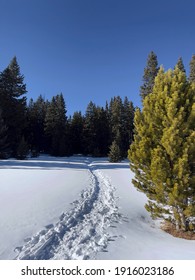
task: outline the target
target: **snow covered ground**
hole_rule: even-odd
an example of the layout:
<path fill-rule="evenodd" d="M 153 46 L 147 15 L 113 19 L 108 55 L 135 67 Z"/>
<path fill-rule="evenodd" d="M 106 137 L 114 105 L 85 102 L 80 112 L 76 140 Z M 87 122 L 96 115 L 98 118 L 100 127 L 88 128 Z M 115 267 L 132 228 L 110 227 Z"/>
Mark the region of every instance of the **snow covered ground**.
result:
<path fill-rule="evenodd" d="M 113 164 L 104 159 L 100 159 L 81 157 L 57 158 L 46 156 L 42 156 L 37 159 L 31 159 L 24 161 L 17 161 L 12 159 L 0 162 L 0 259 L 146 259 L 195 259 L 195 241 L 184 240 L 173 237 L 160 229 L 159 223 L 152 220 L 144 207 L 146 200 L 145 195 L 137 191 L 133 186 L 131 182 L 133 175 L 130 171 L 128 162 Z"/>

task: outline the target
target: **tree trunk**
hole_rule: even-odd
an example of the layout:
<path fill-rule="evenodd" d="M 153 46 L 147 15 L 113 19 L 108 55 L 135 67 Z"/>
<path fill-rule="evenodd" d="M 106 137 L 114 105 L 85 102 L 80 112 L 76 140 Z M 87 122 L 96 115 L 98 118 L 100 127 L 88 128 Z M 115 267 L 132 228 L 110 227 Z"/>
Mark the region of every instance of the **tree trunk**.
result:
<path fill-rule="evenodd" d="M 181 229 L 185 231 L 188 231 L 189 229 L 189 225 L 188 221 L 187 221 L 185 216 L 184 215 L 182 210 L 180 210 L 181 225 Z"/>
<path fill-rule="evenodd" d="M 177 206 L 173 206 L 174 220 L 176 228 L 176 230 L 180 230 L 181 226 L 181 221 L 179 211 Z"/>

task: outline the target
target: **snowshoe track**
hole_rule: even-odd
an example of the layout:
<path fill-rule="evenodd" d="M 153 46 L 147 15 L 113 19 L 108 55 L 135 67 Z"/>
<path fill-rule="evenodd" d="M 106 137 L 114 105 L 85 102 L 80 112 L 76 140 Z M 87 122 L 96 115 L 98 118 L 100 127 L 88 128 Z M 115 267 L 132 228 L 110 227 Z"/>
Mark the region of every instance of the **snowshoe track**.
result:
<path fill-rule="evenodd" d="M 95 170 L 92 164 L 88 164 L 89 170 L 89 187 L 80 194 L 80 198 L 72 203 L 73 208 L 69 211 L 61 214 L 57 223 L 48 225 L 43 229 L 32 237 L 25 239 L 26 243 L 22 246 L 15 248 L 15 250 L 18 254 L 16 259 L 25 260 L 68 259 L 66 260 L 77 259 L 95 259 L 96 253 L 100 251 L 105 251 L 110 239 L 107 230 L 112 223 L 120 220 L 121 216 L 116 205 L 115 189 L 108 178 L 103 175 L 100 170 Z"/>

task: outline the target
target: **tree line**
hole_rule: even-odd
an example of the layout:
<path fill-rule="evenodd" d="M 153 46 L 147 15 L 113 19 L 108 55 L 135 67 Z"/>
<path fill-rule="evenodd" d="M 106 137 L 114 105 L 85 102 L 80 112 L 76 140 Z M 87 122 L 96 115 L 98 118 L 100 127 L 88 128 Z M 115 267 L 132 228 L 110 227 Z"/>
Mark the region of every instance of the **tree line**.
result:
<path fill-rule="evenodd" d="M 87 107 L 84 116 L 80 111 L 74 112 L 73 116 L 67 117 L 66 107 L 63 95 L 60 94 L 53 97 L 51 101 L 45 101 L 43 97 L 40 95 L 36 101 L 30 100 L 27 112 L 28 124 L 29 122 L 27 137 L 30 148 L 35 154 L 41 152 L 48 153 L 54 156 L 69 156 L 75 154 L 91 155 L 97 157 L 107 156 L 109 153 L 113 142 L 116 142 L 119 149 L 121 158 L 127 157 L 127 151 L 133 136 L 133 126 L 134 108 L 133 103 L 129 101 L 127 97 L 124 98 L 124 101 L 118 96 L 111 99 L 110 103 L 103 107 L 98 106 L 91 101 Z"/>
<path fill-rule="evenodd" d="M 127 157 L 127 151 L 133 139 L 133 131 L 134 107 L 132 102 L 126 97 L 122 100 L 120 96 L 113 97 L 103 108 L 90 101 L 83 116 L 79 111 L 74 113 L 72 117 L 67 117 L 66 104 L 62 93 L 52 97 L 50 101 L 44 99 L 41 95 L 35 100 L 31 99 L 27 104 L 26 92 L 27 94 L 26 86 L 24 82 L 24 77 L 20 72 L 20 68 L 15 56 L 6 69 L 0 73 L 0 158 L 14 157 L 20 159 L 24 159 L 30 152 L 31 156 L 36 156 L 40 153 L 48 153 L 54 156 L 69 156 L 75 154 L 89 155 L 98 157 L 110 155 L 110 161 L 117 161 Z"/>

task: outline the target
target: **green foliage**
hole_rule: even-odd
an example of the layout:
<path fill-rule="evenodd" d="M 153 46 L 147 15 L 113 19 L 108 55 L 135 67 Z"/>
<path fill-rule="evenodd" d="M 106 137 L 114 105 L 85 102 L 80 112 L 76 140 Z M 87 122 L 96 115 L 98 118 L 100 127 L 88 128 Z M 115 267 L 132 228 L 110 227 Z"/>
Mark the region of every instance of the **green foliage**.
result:
<path fill-rule="evenodd" d="M 48 151 L 51 155 L 58 156 L 64 156 L 69 155 L 69 146 L 67 142 L 67 136 L 66 138 L 67 129 L 68 123 L 67 125 L 66 109 L 65 102 L 62 94 L 61 94 L 52 98 L 52 100 L 47 107 L 47 109 L 45 117 L 45 132 L 47 136 L 48 146 Z"/>
<path fill-rule="evenodd" d="M 44 100 L 43 96 L 39 96 L 36 101 L 30 100 L 28 106 L 26 104 L 26 86 L 24 83 L 24 76 L 20 74 L 20 69 L 16 57 L 14 57 L 7 68 L 0 73 L 0 104 L 2 108 L 1 133 L 0 147 L 1 151 L 1 157 L 3 157 L 2 151 L 5 147 L 4 143 L 9 144 L 10 154 L 6 152 L 7 156 L 18 156 L 18 148 L 21 144 L 21 138 L 24 137 L 28 143 L 31 156 L 38 156 L 40 152 L 45 152 L 57 156 L 65 156 L 77 153 L 89 154 L 93 156 L 107 156 L 111 144 L 115 139 L 120 149 L 121 157 L 126 157 L 128 148 L 133 138 L 133 128 L 134 108 L 132 102 L 129 102 L 127 97 L 123 101 L 119 96 L 112 98 L 109 105 L 107 102 L 105 107 L 96 106 L 93 102 L 90 102 L 84 116 L 80 113 L 76 112 L 72 118 L 67 119 L 65 102 L 62 94 L 53 97 L 51 101 Z"/>
<path fill-rule="evenodd" d="M 194 97 L 195 90 L 191 83 L 188 82 L 184 71 L 181 71 L 176 65 L 175 71 L 170 70 L 166 72 L 161 68 L 156 78 L 152 92 L 144 99 L 142 112 L 138 109 L 135 113 L 135 132 L 134 141 L 129 150 L 129 158 L 131 162 L 131 168 L 136 174 L 135 178 L 133 182 L 138 189 L 146 193 L 149 201 L 146 207 L 153 217 L 160 217 L 172 221 L 178 229 L 188 230 L 189 226 L 194 229 L 195 193 L 194 175 L 193 171 L 194 167 L 195 149 L 195 134 L 194 127 L 195 113 Z"/>
<path fill-rule="evenodd" d="M 119 146 L 121 154 L 121 157 L 126 157 L 129 145 L 132 141 L 133 135 L 133 126 L 134 110 L 133 103 L 129 101 L 127 97 L 125 98 L 123 102 L 120 96 L 118 96 L 111 99 L 110 104 L 106 103 L 105 108 L 97 106 L 92 102 L 89 103 L 87 107 L 86 113 L 83 119 L 83 137 L 81 137 L 83 144 L 82 146 L 84 154 L 95 156 L 107 156 L 109 151 L 109 147 L 114 140 L 116 140 Z M 74 142 L 74 136 L 73 138 L 73 144 Z M 73 126 L 73 119 L 72 124 Z"/>
<path fill-rule="evenodd" d="M 84 119 L 81 113 L 82 112 L 75 112 L 73 115 L 72 119 L 70 121 L 70 136 L 71 140 L 72 150 L 74 154 L 82 154 L 83 152 L 83 133 Z"/>
<path fill-rule="evenodd" d="M 116 140 L 115 139 L 110 147 L 110 151 L 108 155 L 110 163 L 111 162 L 120 162 L 122 159 L 121 155 L 121 151 L 119 145 L 118 145 Z"/>
<path fill-rule="evenodd" d="M 111 99 L 109 109 L 109 119 L 111 138 L 111 143 L 115 140 L 119 146 L 121 153 L 121 158 L 126 158 L 128 149 L 133 139 L 133 131 L 134 127 L 133 123 L 134 117 L 134 108 L 133 103 L 129 101 L 127 97 L 125 97 L 124 102 L 122 100 L 120 96 L 118 96 Z"/>
<path fill-rule="evenodd" d="M 195 83 L 195 55 L 193 55 L 190 62 L 190 69 L 189 80 L 194 83 Z"/>
<path fill-rule="evenodd" d="M 90 102 L 87 107 L 84 119 L 83 136 L 83 138 L 84 154 L 93 155 L 95 150 L 97 149 L 97 143 L 96 139 L 97 135 L 97 108 L 95 104 L 91 101 Z"/>
<path fill-rule="evenodd" d="M 28 106 L 27 111 L 27 116 L 28 126 L 26 130 L 28 141 L 31 151 L 31 153 L 38 154 L 39 154 L 39 152 L 47 150 L 46 144 L 46 138 L 44 129 L 44 125 L 48 101 L 45 101 L 43 97 L 40 95 L 35 102 L 31 99 Z"/>
<path fill-rule="evenodd" d="M 20 68 L 17 61 L 16 57 L 14 57 L 7 68 L 2 72 L 0 74 L 0 101 L 2 112 L 2 116 L 7 127 L 7 141 L 9 142 L 11 151 L 13 156 L 17 155 L 16 154 L 17 147 L 26 126 L 26 97 L 24 96 L 26 93 L 26 86 L 23 82 L 24 78 L 20 73 Z"/>
<path fill-rule="evenodd" d="M 177 68 L 181 71 L 185 73 L 186 73 L 185 68 L 184 66 L 182 57 L 179 57 L 179 58 L 175 67 L 176 68 Z"/>
<path fill-rule="evenodd" d="M 108 152 L 109 141 L 110 137 L 109 132 L 109 122 L 106 109 L 102 107 L 97 106 L 92 102 L 90 102 L 87 107 L 86 113 L 84 117 L 83 130 L 83 146 L 84 154 L 89 154 L 93 156 L 106 156 Z"/>
<path fill-rule="evenodd" d="M 140 88 L 140 95 L 143 101 L 146 96 L 151 93 L 154 85 L 154 81 L 159 69 L 158 64 L 158 62 L 156 54 L 155 54 L 152 50 L 148 56 L 147 63 L 147 64 L 144 70 L 143 80 L 143 84 Z"/>
<path fill-rule="evenodd" d="M 9 145 L 7 141 L 7 126 L 6 126 L 2 117 L 2 112 L 0 108 L 0 159 L 6 159 L 9 155 Z"/>
<path fill-rule="evenodd" d="M 26 159 L 26 158 L 29 153 L 29 148 L 27 143 L 24 138 L 25 137 L 22 137 L 17 148 L 16 158 L 20 160 L 22 160 Z"/>

